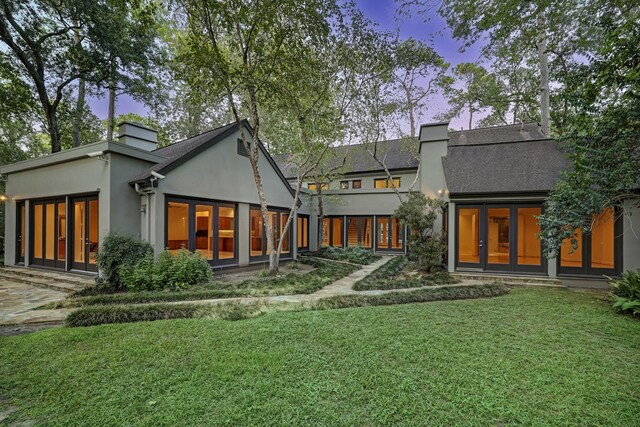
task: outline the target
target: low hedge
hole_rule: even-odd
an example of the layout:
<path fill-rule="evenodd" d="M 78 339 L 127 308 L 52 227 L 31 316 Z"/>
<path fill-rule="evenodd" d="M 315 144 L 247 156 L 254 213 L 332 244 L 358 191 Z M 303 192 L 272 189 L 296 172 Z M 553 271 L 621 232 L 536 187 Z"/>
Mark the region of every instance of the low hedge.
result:
<path fill-rule="evenodd" d="M 72 327 L 97 325 L 102 324 L 121 323 L 173 319 L 201 317 L 204 307 L 196 305 L 180 305 L 158 304 L 156 305 L 128 306 L 100 306 L 83 308 L 69 314 L 65 320 L 65 324 Z"/>
<path fill-rule="evenodd" d="M 378 295 L 351 295 L 327 297 L 318 301 L 314 304 L 313 308 L 318 310 L 387 305 L 428 302 L 432 301 L 466 299 L 486 298 L 504 295 L 509 292 L 509 288 L 503 284 L 497 283 L 468 286 L 457 286 L 441 288 L 427 288 L 404 292 L 394 292 Z"/>
<path fill-rule="evenodd" d="M 332 260 L 349 262 L 354 264 L 363 265 L 367 265 L 379 260 L 382 257 L 370 249 L 367 249 L 360 246 L 353 246 L 344 248 L 329 247 L 320 251 L 308 253 L 308 255 Z"/>
<path fill-rule="evenodd" d="M 249 279 L 237 284 L 215 283 L 195 289 L 180 291 L 149 291 L 99 295 L 70 298 L 41 307 L 46 309 L 57 308 L 92 306 L 96 305 L 137 304 L 227 298 L 251 296 L 260 296 L 294 294 L 310 294 L 357 270 L 359 267 L 346 264 L 310 258 L 305 258 L 300 261 L 313 266 L 317 269 L 304 274 L 289 273 L 283 276 Z"/>
<path fill-rule="evenodd" d="M 362 291 L 365 290 L 377 290 L 400 289 L 415 288 L 448 284 L 454 284 L 459 283 L 459 280 L 454 278 L 445 271 L 426 275 L 413 279 L 396 279 L 409 262 L 406 256 L 399 256 L 392 259 L 377 269 L 372 273 L 356 283 L 353 287 L 354 290 Z"/>

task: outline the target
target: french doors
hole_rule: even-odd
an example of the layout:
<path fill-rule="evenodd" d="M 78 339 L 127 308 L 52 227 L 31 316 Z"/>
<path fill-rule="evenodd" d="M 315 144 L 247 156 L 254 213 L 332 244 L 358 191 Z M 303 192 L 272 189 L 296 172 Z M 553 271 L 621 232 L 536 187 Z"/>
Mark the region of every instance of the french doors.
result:
<path fill-rule="evenodd" d="M 376 216 L 376 250 L 381 251 L 402 251 L 404 248 L 404 240 L 405 236 L 404 229 L 399 220 L 390 216 Z"/>
<path fill-rule="evenodd" d="M 71 223 L 70 235 L 71 245 L 70 250 L 71 268 L 76 270 L 91 271 L 97 271 L 97 269 L 95 257 L 97 253 L 99 244 L 99 202 L 97 196 L 85 196 L 70 199 L 70 211 Z"/>
<path fill-rule="evenodd" d="M 17 232 L 16 239 L 16 263 L 24 263 L 25 259 L 26 245 L 26 236 L 25 232 L 26 224 L 26 208 L 25 203 L 22 201 L 16 203 L 16 228 Z"/>
<path fill-rule="evenodd" d="M 30 264 L 58 268 L 65 268 L 67 253 L 67 216 L 65 199 L 53 199 L 49 200 L 39 200 L 31 201 L 31 215 Z M 19 214 L 19 243 L 18 252 L 24 262 L 24 214 L 24 205 L 21 203 Z"/>
<path fill-rule="evenodd" d="M 491 271 L 546 272 L 546 262 L 542 254 L 542 246 L 538 236 L 540 228 L 537 218 L 542 212 L 542 206 L 538 204 L 497 204 L 465 205 L 461 204 L 456 206 L 456 265 L 460 267 L 468 267 Z"/>

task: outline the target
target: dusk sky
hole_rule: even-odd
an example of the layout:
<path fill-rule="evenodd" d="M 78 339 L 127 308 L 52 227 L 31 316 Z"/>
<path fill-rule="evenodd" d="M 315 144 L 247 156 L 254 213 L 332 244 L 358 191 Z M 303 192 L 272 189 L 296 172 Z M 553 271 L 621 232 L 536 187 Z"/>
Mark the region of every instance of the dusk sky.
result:
<path fill-rule="evenodd" d="M 479 58 L 479 48 L 468 49 L 463 53 L 459 51 L 460 43 L 452 39 L 450 32 L 444 21 L 436 13 L 432 11 L 429 22 L 425 23 L 421 17 L 396 19 L 396 5 L 393 0 L 358 0 L 359 4 L 366 16 L 378 23 L 382 29 L 393 30 L 399 26 L 402 39 L 411 37 L 425 41 L 432 40 L 432 47 L 453 66 L 461 62 L 476 62 Z M 116 114 L 134 113 L 142 115 L 149 115 L 145 106 L 135 101 L 126 94 L 117 98 Z M 429 101 L 429 105 L 419 120 L 420 124 L 433 121 L 434 116 L 446 109 L 446 103 L 441 96 L 435 96 Z M 106 98 L 92 98 L 89 103 L 94 113 L 101 119 L 105 119 L 107 115 L 107 102 Z M 460 129 L 468 124 L 468 116 L 464 113 L 451 121 L 451 128 Z"/>

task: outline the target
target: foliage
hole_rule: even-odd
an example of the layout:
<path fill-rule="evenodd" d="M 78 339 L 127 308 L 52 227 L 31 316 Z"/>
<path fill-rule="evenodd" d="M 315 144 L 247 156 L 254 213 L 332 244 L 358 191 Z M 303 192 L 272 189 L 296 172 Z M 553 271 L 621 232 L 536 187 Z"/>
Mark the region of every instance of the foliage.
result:
<path fill-rule="evenodd" d="M 637 24 L 637 7 L 622 11 L 614 6 L 607 6 L 606 12 L 600 15 L 600 25 L 605 35 L 604 40 L 590 63 L 576 67 L 567 81 L 567 86 L 561 95 L 570 110 L 575 111 L 568 119 L 564 131 L 559 139 L 568 154 L 571 165 L 546 201 L 544 212 L 540 218 L 542 229 L 541 237 L 549 257 L 556 256 L 564 239 L 571 239 L 574 246 L 576 242 L 574 232 L 578 227 L 585 233 L 591 232 L 592 216 L 600 213 L 607 207 L 618 208 L 618 213 L 624 212 L 624 201 L 639 203 L 635 192 L 640 181 L 640 152 L 638 148 L 638 138 L 640 134 L 640 112 L 638 108 L 640 97 L 640 53 L 637 48 L 640 43 L 640 29 Z"/>
<path fill-rule="evenodd" d="M 291 273 L 279 276 L 270 275 L 264 278 L 251 278 L 238 283 L 215 282 L 193 287 L 179 292 L 153 291 L 101 294 L 94 293 L 90 295 L 76 293 L 64 300 L 41 307 L 47 309 L 77 307 L 99 305 L 128 304 L 136 304 L 160 302 L 169 302 L 237 297 L 302 294 L 311 294 L 341 278 L 353 273 L 358 267 L 346 264 L 310 258 L 302 258 L 299 262 L 311 265 L 317 269 L 303 274 Z M 156 284 L 152 282 L 149 286 L 153 288 Z M 148 275 L 156 273 L 153 269 Z M 139 285 L 140 289 L 145 285 Z"/>
<path fill-rule="evenodd" d="M 403 289 L 450 284 L 455 284 L 460 281 L 450 276 L 448 272 L 442 271 L 430 274 L 418 275 L 415 277 L 398 277 L 408 264 L 408 258 L 404 256 L 398 256 L 389 261 L 377 269 L 372 273 L 355 283 L 353 289 L 358 291 L 369 290 Z"/>
<path fill-rule="evenodd" d="M 193 286 L 210 282 L 212 277 L 211 266 L 199 253 L 193 253 L 185 249 L 180 249 L 174 254 L 166 250 L 161 253 L 156 262 L 152 255 L 148 255 L 136 264 L 128 265 L 121 270 L 122 283 L 132 292 L 161 290 L 168 289 L 175 291 L 183 290 Z"/>
<path fill-rule="evenodd" d="M 105 237 L 99 246 L 98 252 L 96 256 L 96 260 L 100 275 L 101 280 L 116 290 L 120 290 L 125 289 L 125 285 L 120 274 L 122 270 L 135 265 L 141 260 L 148 256 L 152 255 L 153 250 L 150 244 L 134 237 L 116 233 L 112 233 Z"/>
<path fill-rule="evenodd" d="M 640 269 L 633 271 L 624 272 L 621 278 L 611 281 L 610 284 L 615 301 L 613 307 L 618 311 L 632 314 L 636 316 L 640 317 Z"/>
<path fill-rule="evenodd" d="M 410 231 L 408 238 L 409 259 L 415 263 L 418 268 L 427 272 L 432 272 L 441 266 L 445 250 L 444 238 L 434 230 L 434 225 L 444 206 L 444 201 L 430 198 L 420 192 L 411 192 L 406 200 L 401 203 L 394 213 L 394 217 L 400 220 L 401 224 L 409 227 Z"/>
<path fill-rule="evenodd" d="M 350 262 L 356 264 L 365 265 L 370 264 L 382 258 L 370 249 L 365 248 L 361 246 L 350 246 L 348 247 L 329 247 L 319 252 L 309 253 L 309 255 L 329 259 Z"/>
<path fill-rule="evenodd" d="M 76 327 L 115 323 L 124 323 L 159 320 L 186 318 L 192 318 L 197 316 L 199 312 L 203 310 L 201 306 L 195 305 L 160 305 L 126 306 L 105 306 L 89 307 L 74 311 L 67 316 L 65 320 L 65 325 Z"/>

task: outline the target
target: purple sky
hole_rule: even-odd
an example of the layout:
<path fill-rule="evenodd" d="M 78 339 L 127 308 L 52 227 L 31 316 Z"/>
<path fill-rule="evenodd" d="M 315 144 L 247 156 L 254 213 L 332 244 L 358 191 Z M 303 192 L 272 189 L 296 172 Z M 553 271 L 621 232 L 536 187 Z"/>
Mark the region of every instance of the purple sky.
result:
<path fill-rule="evenodd" d="M 476 62 L 479 58 L 479 49 L 472 47 L 463 53 L 459 52 L 460 43 L 452 39 L 450 32 L 446 24 L 435 12 L 431 12 L 429 22 L 425 23 L 421 17 L 397 19 L 395 15 L 396 6 L 393 0 L 358 0 L 359 5 L 367 17 L 375 21 L 385 30 L 393 30 L 399 26 L 402 39 L 411 37 L 425 41 L 432 40 L 432 44 L 436 51 L 448 62 L 453 66 L 461 62 Z M 116 114 L 136 113 L 145 116 L 149 114 L 145 106 L 137 102 L 127 95 L 123 95 L 117 99 Z M 446 103 L 442 96 L 434 96 L 429 102 L 428 108 L 424 111 L 419 120 L 420 124 L 434 121 L 434 116 L 446 109 Z M 107 98 L 92 98 L 88 101 L 92 110 L 100 119 L 105 119 L 107 115 Z M 468 124 L 468 115 L 464 114 L 451 121 L 451 128 L 460 129 Z"/>

